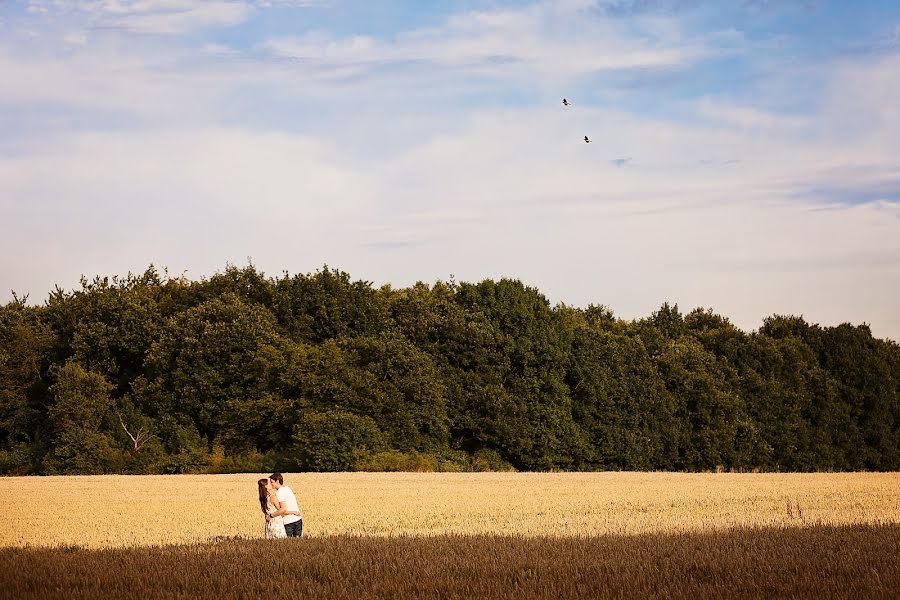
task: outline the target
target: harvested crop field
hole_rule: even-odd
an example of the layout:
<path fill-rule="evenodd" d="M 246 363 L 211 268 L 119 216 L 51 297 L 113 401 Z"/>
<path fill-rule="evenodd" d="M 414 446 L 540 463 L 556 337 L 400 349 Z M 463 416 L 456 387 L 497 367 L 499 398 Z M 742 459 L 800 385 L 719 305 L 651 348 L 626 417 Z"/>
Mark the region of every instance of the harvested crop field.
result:
<path fill-rule="evenodd" d="M 260 541 L 263 520 L 255 497 L 258 475 L 102 476 L 0 479 L 0 589 L 16 598 L 130 596 L 239 598 L 263 593 L 268 597 L 560 598 L 565 597 L 895 597 L 900 581 L 900 473 L 793 474 L 561 473 L 343 473 L 284 475 L 297 494 L 304 514 L 304 540 Z"/>
<path fill-rule="evenodd" d="M 543 536 L 586 536 L 655 533 L 679 533 L 753 527 L 871 524 L 900 524 L 900 473 L 778 474 L 574 473 L 340 473 L 336 474 L 285 474 L 285 483 L 295 490 L 304 514 L 304 535 L 310 537 L 341 535 L 408 535 L 477 534 Z M 115 476 L 0 478 L 0 503 L 6 508 L 0 516 L 0 546 L 57 545 L 96 548 L 203 542 L 216 537 L 260 537 L 263 521 L 255 495 L 257 474 L 233 475 Z"/>

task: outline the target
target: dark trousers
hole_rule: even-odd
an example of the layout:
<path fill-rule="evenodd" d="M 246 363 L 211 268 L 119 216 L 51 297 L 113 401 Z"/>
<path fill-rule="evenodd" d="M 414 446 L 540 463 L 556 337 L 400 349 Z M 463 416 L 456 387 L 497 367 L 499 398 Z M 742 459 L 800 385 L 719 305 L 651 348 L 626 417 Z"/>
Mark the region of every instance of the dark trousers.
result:
<path fill-rule="evenodd" d="M 288 537 L 301 537 L 302 535 L 303 522 L 301 518 L 301 520 L 291 523 L 286 523 L 284 526 Z"/>

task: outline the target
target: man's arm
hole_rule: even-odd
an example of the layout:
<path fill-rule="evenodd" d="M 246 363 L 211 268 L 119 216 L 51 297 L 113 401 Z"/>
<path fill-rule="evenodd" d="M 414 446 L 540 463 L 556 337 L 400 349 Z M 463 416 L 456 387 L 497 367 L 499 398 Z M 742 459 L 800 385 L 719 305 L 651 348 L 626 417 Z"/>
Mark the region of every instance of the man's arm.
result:
<path fill-rule="evenodd" d="M 275 517 L 285 515 L 294 515 L 299 516 L 301 512 L 295 511 L 288 511 L 283 506 L 279 508 L 274 512 L 269 514 L 271 517 Z"/>
<path fill-rule="evenodd" d="M 284 504 L 276 495 L 271 497 L 272 504 L 278 509 L 275 512 L 269 513 L 271 517 L 274 517 L 286 515 L 295 515 L 299 516 L 300 513 L 296 511 L 289 511 L 285 509 Z"/>

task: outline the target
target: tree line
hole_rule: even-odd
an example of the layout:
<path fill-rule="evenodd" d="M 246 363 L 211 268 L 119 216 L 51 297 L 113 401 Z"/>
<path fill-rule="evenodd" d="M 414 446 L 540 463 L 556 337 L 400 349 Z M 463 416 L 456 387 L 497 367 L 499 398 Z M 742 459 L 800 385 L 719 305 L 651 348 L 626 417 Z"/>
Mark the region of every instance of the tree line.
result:
<path fill-rule="evenodd" d="M 148 268 L 144 273 L 82 280 L 80 290 L 55 290 L 37 307 L 18 297 L 0 308 L 0 474 L 161 473 L 372 470 L 708 470 L 827 471 L 900 470 L 900 345 L 874 337 L 867 325 L 818 326 L 796 316 L 768 316 L 757 331 L 746 333 L 713 311 L 699 308 L 684 314 L 668 303 L 646 318 L 624 321 L 603 306 L 553 306 L 539 291 L 516 280 L 420 283 L 407 288 L 377 287 L 326 266 L 314 273 L 269 277 L 251 265 L 226 270 L 196 281 Z"/>

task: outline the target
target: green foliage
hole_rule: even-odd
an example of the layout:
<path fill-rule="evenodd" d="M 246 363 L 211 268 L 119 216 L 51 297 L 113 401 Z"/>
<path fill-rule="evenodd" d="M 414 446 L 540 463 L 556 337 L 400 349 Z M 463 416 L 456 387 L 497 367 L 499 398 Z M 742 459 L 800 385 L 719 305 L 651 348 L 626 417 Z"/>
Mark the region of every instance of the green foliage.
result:
<path fill-rule="evenodd" d="M 434 451 L 445 447 L 449 437 L 446 409 L 446 388 L 441 376 L 430 357 L 401 336 L 394 334 L 349 338 L 341 342 L 340 347 L 345 353 L 354 373 L 346 372 L 355 390 L 356 407 L 349 403 L 345 407 L 354 409 L 355 413 L 372 416 L 384 432 L 389 446 L 402 450 Z"/>
<path fill-rule="evenodd" d="M 257 397 L 265 392 L 265 384 L 257 367 L 281 342 L 273 315 L 263 307 L 246 303 L 230 292 L 174 315 L 168 320 L 162 333 L 149 349 L 145 364 L 146 379 L 138 385 L 140 402 L 154 416 L 180 413 L 190 418 L 201 435 L 209 439 L 228 434 L 225 429 L 229 422 L 229 409 L 234 410 L 233 401 Z"/>
<path fill-rule="evenodd" d="M 413 451 L 405 452 L 391 450 L 374 453 L 366 456 L 356 463 L 355 470 L 360 471 L 389 472 L 435 472 L 439 470 L 440 461 L 434 456 Z"/>
<path fill-rule="evenodd" d="M 721 467 L 732 469 L 748 465 L 753 458 L 764 446 L 752 420 L 747 418 L 741 397 L 729 389 L 723 368 L 716 357 L 691 338 L 683 337 L 671 341 L 658 360 L 658 368 L 668 390 L 675 399 L 675 426 L 677 453 L 675 467 L 688 470 L 711 470 Z"/>
<path fill-rule="evenodd" d="M 64 430 L 56 437 L 53 449 L 47 456 L 45 465 L 48 473 L 65 475 L 82 474 L 108 474 L 122 472 L 125 468 L 125 455 L 110 435 L 92 431 L 82 432 L 74 430 Z"/>
<path fill-rule="evenodd" d="M 0 473 L 28 474 L 40 470 L 41 455 L 51 433 L 44 427 L 47 399 L 50 394 L 46 374 L 51 362 L 51 355 L 55 340 L 51 328 L 41 320 L 40 310 L 26 306 L 24 299 L 15 298 L 12 302 L 0 307 Z"/>
<path fill-rule="evenodd" d="M 164 459 L 160 465 L 160 472 L 168 474 L 191 473 L 201 473 L 207 470 L 210 460 L 210 454 L 206 438 L 201 436 L 190 419 L 183 416 L 164 415 L 158 418 L 157 425 L 158 434 L 165 450 Z"/>
<path fill-rule="evenodd" d="M 591 468 L 636 470 L 674 467 L 675 439 L 676 429 L 674 399 L 640 338 L 605 332 L 586 324 L 575 332 L 567 372 L 567 381 L 574 406 L 573 410 L 576 421 L 589 438 L 591 452 L 587 466 Z"/>
<path fill-rule="evenodd" d="M 745 333 L 711 310 L 698 308 L 685 314 L 667 302 L 649 317 L 633 321 L 620 320 L 604 305 L 553 307 L 539 291 L 515 280 L 421 283 L 403 289 L 379 288 L 333 269 L 272 279 L 249 263 L 195 282 L 149 268 L 144 273 L 82 280 L 80 290 L 54 290 L 44 306 L 30 306 L 19 297 L 0 308 L 0 473 L 179 473 L 365 469 L 382 470 L 716 469 L 792 471 L 900 469 L 900 345 L 873 337 L 868 325 L 821 327 L 796 316 L 770 315 L 757 332 Z"/>
<path fill-rule="evenodd" d="M 53 448 L 46 458 L 45 463 L 48 472 L 64 474 L 113 473 L 123 471 L 125 464 L 124 453 L 110 434 L 105 431 L 105 422 L 113 406 L 113 401 L 109 395 L 113 388 L 100 373 L 91 372 L 74 362 L 70 362 L 56 370 L 56 383 L 50 388 L 55 400 L 47 413 L 53 430 Z"/>
<path fill-rule="evenodd" d="M 457 451 L 445 452 L 439 455 L 418 452 L 414 450 L 406 452 L 391 450 L 376 452 L 364 456 L 356 465 L 355 470 L 360 471 L 383 472 L 498 472 L 515 470 L 509 463 L 503 460 L 497 451 L 489 449 L 480 449 L 473 455 Z"/>
<path fill-rule="evenodd" d="M 46 451 L 42 446 L 22 442 L 11 444 L 4 444 L 5 448 L 0 451 L 0 474 L 20 476 L 30 475 L 41 470 L 41 463 Z"/>
<path fill-rule="evenodd" d="M 386 327 L 386 317 L 383 305 L 378 301 L 377 293 L 368 282 L 352 281 L 347 273 L 324 266 L 321 271 L 307 275 L 299 274 L 292 277 L 286 275 L 274 283 L 273 311 L 293 339 L 316 342 L 343 337 L 378 333 Z"/>
<path fill-rule="evenodd" d="M 495 472 L 514 471 L 515 469 L 511 464 L 502 459 L 499 453 L 495 450 L 487 448 L 482 448 L 475 452 L 470 461 L 470 470 L 477 472 Z"/>
<path fill-rule="evenodd" d="M 551 309 L 547 300 L 536 290 L 514 280 L 486 281 L 479 284 L 461 284 L 456 291 L 456 303 L 471 316 L 466 332 L 455 332 L 452 346 L 447 350 L 451 383 L 450 415 L 463 449 L 474 451 L 481 448 L 492 448 L 518 468 L 532 470 L 580 468 L 589 454 L 587 438 L 573 420 L 571 401 L 564 382 L 565 358 L 569 348 L 569 335 L 559 314 Z"/>
<path fill-rule="evenodd" d="M 72 430 L 79 432 L 97 431 L 101 426 L 102 421 L 112 407 L 112 401 L 109 395 L 113 388 L 102 375 L 85 370 L 79 363 L 69 362 L 56 371 L 56 383 L 50 388 L 55 400 L 48 412 L 49 419 L 57 432 Z"/>
<path fill-rule="evenodd" d="M 268 471 L 271 472 L 277 468 L 274 463 L 272 455 L 267 455 L 254 450 L 246 452 L 228 455 L 223 453 L 219 456 L 214 453 L 206 470 L 207 473 L 259 473 Z"/>
<path fill-rule="evenodd" d="M 292 456 L 300 470 L 309 471 L 351 471 L 364 458 L 383 447 L 383 436 L 374 419 L 339 410 L 330 410 L 326 412 L 312 411 L 305 413 L 296 428 Z"/>

